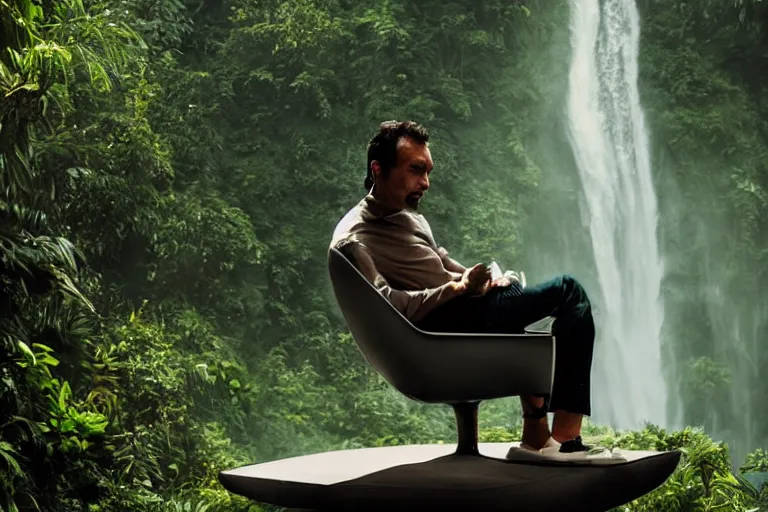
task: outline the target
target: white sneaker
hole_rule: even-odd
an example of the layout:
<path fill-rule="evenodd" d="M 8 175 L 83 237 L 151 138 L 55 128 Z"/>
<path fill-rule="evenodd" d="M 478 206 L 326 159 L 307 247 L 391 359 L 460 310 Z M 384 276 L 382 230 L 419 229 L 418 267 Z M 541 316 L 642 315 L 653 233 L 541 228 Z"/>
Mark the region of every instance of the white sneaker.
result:
<path fill-rule="evenodd" d="M 507 460 L 535 460 L 542 461 L 551 460 L 561 462 L 600 464 L 617 464 L 627 462 L 625 458 L 619 453 L 604 447 L 594 447 L 583 445 L 580 436 L 574 439 L 562 444 L 550 437 L 542 448 L 537 450 L 523 443 L 519 447 L 512 447 L 507 454 Z"/>

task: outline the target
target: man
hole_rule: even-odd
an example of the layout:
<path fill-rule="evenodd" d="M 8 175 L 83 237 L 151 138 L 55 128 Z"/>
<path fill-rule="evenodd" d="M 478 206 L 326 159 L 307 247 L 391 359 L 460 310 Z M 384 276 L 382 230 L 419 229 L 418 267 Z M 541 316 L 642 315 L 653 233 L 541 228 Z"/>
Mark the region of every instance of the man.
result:
<path fill-rule="evenodd" d="M 564 275 L 532 287 L 522 288 L 516 278 L 491 281 L 488 267 L 480 262 L 468 269 L 451 258 L 446 250 L 436 244 L 428 222 L 416 212 L 420 201 L 428 189 L 433 162 L 429 148 L 429 133 L 417 123 L 389 121 L 381 124 L 378 132 L 369 143 L 365 187 L 369 192 L 362 201 L 348 212 L 336 227 L 331 245 L 344 252 L 389 301 L 414 324 L 426 331 L 520 333 L 528 325 L 548 316 L 556 317 L 552 328 L 558 340 L 552 401 L 547 408 L 542 397 L 522 397 L 524 421 L 521 449 L 509 453 L 545 455 L 563 458 L 605 457 L 605 450 L 592 450 L 582 443 L 580 434 L 583 415 L 590 415 L 590 374 L 595 333 L 590 303 L 582 286 L 572 277 Z M 554 412 L 553 428 L 550 433 L 546 415 L 547 411 Z"/>

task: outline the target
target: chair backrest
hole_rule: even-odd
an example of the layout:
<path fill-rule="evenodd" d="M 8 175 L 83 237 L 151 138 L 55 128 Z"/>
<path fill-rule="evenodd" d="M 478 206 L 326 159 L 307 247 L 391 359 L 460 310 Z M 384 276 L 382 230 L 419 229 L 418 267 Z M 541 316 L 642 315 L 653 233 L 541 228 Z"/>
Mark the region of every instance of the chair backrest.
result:
<path fill-rule="evenodd" d="M 407 386 L 408 376 L 419 372 L 412 362 L 425 348 L 419 344 L 419 332 L 365 277 L 339 250 L 332 247 L 329 251 L 329 270 L 335 295 L 348 327 L 359 348 L 367 361 L 391 383 L 399 389 Z"/>

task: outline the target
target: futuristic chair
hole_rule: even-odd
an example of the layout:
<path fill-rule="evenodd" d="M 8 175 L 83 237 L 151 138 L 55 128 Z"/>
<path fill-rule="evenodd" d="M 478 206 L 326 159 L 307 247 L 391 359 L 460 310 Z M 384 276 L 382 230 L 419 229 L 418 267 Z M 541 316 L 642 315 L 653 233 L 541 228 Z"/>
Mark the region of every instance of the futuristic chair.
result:
<path fill-rule="evenodd" d="M 508 443 L 478 443 L 477 414 L 480 401 L 509 396 L 550 394 L 554 373 L 555 340 L 548 328 L 529 328 L 524 335 L 426 333 L 413 325 L 382 296 L 340 251 L 330 248 L 328 264 L 334 293 L 346 322 L 365 359 L 396 389 L 413 400 L 452 405 L 456 415 L 458 442 L 454 445 L 418 445 L 344 450 L 301 456 L 222 471 L 219 478 L 226 489 L 263 503 L 314 510 L 388 510 L 464 510 L 483 511 L 510 510 L 605 511 L 632 501 L 658 487 L 674 472 L 680 458 L 680 452 L 621 452 L 628 461 L 610 465 L 542 460 L 506 460 Z"/>

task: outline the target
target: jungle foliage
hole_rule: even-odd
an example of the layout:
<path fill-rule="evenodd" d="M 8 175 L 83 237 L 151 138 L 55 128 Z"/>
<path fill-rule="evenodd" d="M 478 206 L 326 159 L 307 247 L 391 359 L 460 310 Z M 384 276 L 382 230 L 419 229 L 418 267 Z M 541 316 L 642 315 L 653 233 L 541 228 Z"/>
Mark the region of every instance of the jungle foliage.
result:
<path fill-rule="evenodd" d="M 325 255 L 330 234 L 339 217 L 363 194 L 365 143 L 380 120 L 410 118 L 429 126 L 436 169 L 426 211 L 438 238 L 462 262 L 485 261 L 503 252 L 509 261 L 531 261 L 532 211 L 573 192 L 567 179 L 554 191 L 541 185 L 555 160 L 568 161 L 561 121 L 567 65 L 567 3 L 451 0 L 353 2 L 348 0 L 160 0 L 0 0 L 0 475 L 0 509 L 11 511 L 241 511 L 266 509 L 224 491 L 216 480 L 220 469 L 320 450 L 392 444 L 454 441 L 450 410 L 410 402 L 397 394 L 363 362 L 338 313 L 327 282 Z M 768 4 L 756 0 L 688 2 L 640 1 L 644 26 L 642 86 L 658 163 L 663 232 L 672 261 L 667 292 L 675 317 L 669 328 L 688 424 L 704 426 L 669 433 L 651 425 L 642 432 L 617 433 L 592 425 L 590 433 L 618 446 L 640 449 L 684 449 L 685 458 L 675 475 L 657 491 L 630 505 L 627 510 L 768 510 L 768 491 L 742 475 L 768 471 L 766 451 L 754 450 L 734 468 L 728 446 L 710 439 L 714 429 L 738 431 L 741 411 L 749 410 L 750 440 L 767 445 L 766 376 L 768 349 L 736 341 L 724 352 L 711 322 L 705 276 L 721 275 L 731 310 L 765 330 L 768 314 L 756 299 L 767 284 L 768 101 L 760 73 L 768 68 Z M 514 400 L 499 400 L 482 409 L 483 441 L 519 440 L 519 415 Z M 702 228 L 716 221 L 723 226 L 709 245 L 721 248 L 716 259 L 703 257 Z M 734 380 L 746 360 L 752 373 Z"/>

